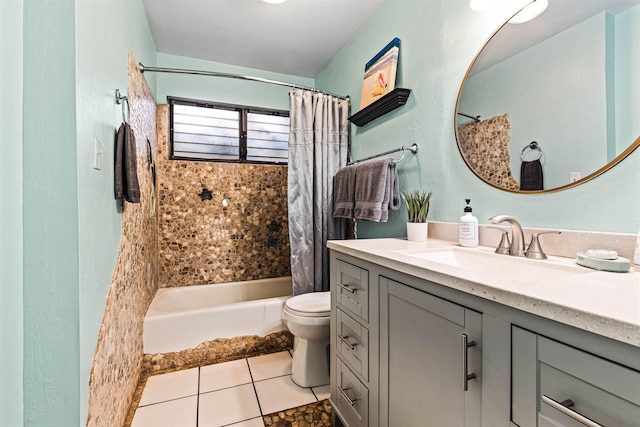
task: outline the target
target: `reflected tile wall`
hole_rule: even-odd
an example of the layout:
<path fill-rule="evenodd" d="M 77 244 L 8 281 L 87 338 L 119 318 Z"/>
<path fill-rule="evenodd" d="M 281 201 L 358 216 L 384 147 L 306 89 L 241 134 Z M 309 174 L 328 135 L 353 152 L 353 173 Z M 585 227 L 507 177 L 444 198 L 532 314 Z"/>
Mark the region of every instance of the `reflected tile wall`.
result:
<path fill-rule="evenodd" d="M 510 140 L 510 122 L 508 114 L 487 119 L 477 123 L 473 122 L 459 126 L 457 131 L 460 149 L 467 163 L 475 173 L 488 182 L 498 187 L 511 190 L 519 190 L 519 183 L 513 176 L 511 171 L 509 146 Z"/>

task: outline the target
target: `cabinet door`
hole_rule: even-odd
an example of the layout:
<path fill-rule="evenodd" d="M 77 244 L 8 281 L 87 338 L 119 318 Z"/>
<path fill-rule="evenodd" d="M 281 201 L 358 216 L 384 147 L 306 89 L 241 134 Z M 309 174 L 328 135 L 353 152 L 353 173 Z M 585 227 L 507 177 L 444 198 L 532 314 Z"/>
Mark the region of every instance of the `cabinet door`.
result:
<path fill-rule="evenodd" d="M 512 414 L 514 424 L 522 426 L 596 426 L 640 426 L 640 372 L 631 369 L 581 350 L 513 326 L 513 333 Z"/>
<path fill-rule="evenodd" d="M 442 427 L 465 426 L 481 426 L 481 348 L 482 317 L 479 313 L 408 286 L 380 276 L 380 426 L 435 426 Z M 465 338 L 468 346 L 463 345 Z"/>

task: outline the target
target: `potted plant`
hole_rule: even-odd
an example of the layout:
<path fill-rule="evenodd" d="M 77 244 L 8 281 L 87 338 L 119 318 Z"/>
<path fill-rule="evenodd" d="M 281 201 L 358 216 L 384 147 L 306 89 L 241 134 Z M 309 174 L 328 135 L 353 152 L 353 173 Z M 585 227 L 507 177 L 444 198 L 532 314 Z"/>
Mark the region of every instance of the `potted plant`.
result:
<path fill-rule="evenodd" d="M 407 207 L 408 216 L 407 231 L 407 238 L 411 241 L 426 241 L 428 232 L 428 225 L 427 220 L 432 192 L 424 190 L 416 190 L 401 194 Z"/>

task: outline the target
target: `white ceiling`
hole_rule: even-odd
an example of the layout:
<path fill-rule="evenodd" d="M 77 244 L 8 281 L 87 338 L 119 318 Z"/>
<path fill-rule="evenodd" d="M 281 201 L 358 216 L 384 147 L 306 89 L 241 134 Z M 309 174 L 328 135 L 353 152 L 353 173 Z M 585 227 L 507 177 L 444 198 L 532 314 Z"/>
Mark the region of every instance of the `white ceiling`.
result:
<path fill-rule="evenodd" d="M 143 0 L 157 51 L 165 53 L 298 76 L 315 78 L 318 74 L 373 14 L 385 0 L 289 0 L 281 4 L 268 4 L 260 0 Z"/>

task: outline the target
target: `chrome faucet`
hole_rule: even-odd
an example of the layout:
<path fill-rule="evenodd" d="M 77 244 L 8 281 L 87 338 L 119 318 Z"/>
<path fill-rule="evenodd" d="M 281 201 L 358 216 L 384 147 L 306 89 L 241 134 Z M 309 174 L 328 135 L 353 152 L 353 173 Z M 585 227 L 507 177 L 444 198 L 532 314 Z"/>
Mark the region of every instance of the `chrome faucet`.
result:
<path fill-rule="evenodd" d="M 522 228 L 519 222 L 514 218 L 508 215 L 497 215 L 490 218 L 489 217 L 489 221 L 494 224 L 498 224 L 504 222 L 508 222 L 511 226 L 511 232 L 512 236 L 511 241 L 511 246 L 509 250 L 509 255 L 514 256 L 524 256 L 525 252 L 524 247 L 525 249 L 524 234 Z"/>

